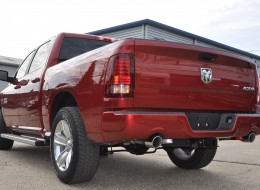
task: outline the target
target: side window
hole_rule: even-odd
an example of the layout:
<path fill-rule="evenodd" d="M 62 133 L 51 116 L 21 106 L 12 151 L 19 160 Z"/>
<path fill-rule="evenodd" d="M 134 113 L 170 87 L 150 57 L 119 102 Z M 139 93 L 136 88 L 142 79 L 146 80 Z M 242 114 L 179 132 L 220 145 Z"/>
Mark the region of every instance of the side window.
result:
<path fill-rule="evenodd" d="M 26 73 L 27 68 L 30 63 L 33 56 L 35 52 L 36 51 L 34 51 L 30 53 L 23 62 L 19 69 L 18 70 L 16 75 L 16 79 L 17 77 L 18 79 L 24 76 Z"/>
<path fill-rule="evenodd" d="M 44 67 L 48 57 L 49 53 L 50 45 L 51 45 L 51 41 L 48 42 L 39 47 L 38 51 L 36 53 L 29 70 L 29 73 L 36 70 L 41 68 Z"/>

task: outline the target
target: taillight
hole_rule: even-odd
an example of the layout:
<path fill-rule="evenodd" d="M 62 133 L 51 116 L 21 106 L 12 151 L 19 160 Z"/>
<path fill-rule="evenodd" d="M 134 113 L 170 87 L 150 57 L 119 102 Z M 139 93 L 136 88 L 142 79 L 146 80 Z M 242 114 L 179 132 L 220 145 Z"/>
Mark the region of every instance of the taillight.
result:
<path fill-rule="evenodd" d="M 118 54 L 120 55 L 115 55 L 110 58 L 107 68 L 106 76 L 106 80 L 105 95 L 109 97 L 132 97 L 133 95 L 134 72 L 134 59 L 133 55 L 129 54 Z"/>
<path fill-rule="evenodd" d="M 96 36 L 96 40 L 99 40 L 109 42 L 113 42 L 118 41 L 116 39 L 112 38 L 105 37 L 101 36 Z"/>

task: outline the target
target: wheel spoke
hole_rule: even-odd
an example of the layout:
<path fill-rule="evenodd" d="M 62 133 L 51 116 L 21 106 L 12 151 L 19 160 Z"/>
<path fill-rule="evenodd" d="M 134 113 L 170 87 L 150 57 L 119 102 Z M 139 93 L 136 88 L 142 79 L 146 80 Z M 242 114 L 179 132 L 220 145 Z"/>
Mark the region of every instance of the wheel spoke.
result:
<path fill-rule="evenodd" d="M 56 161 L 56 162 L 58 166 L 59 167 L 60 167 L 64 164 L 65 164 L 67 157 L 69 153 L 67 150 L 68 149 L 66 149 L 62 151 L 58 157 Z"/>
<path fill-rule="evenodd" d="M 66 159 L 66 167 L 65 165 L 66 169 L 69 167 L 71 159 L 72 154 L 72 150 L 70 150 Z"/>
<path fill-rule="evenodd" d="M 68 125 L 67 121 L 63 120 L 60 120 L 57 125 L 55 130 L 53 142 L 54 147 L 54 152 L 56 163 L 60 170 L 62 171 L 66 171 L 70 165 L 71 159 L 73 152 L 72 147 L 73 149 L 73 140 L 69 125 Z"/>
<path fill-rule="evenodd" d="M 57 133 L 56 132 L 54 139 L 54 143 L 60 146 L 64 146 L 65 148 L 66 144 L 66 140 L 65 136 L 61 135 L 63 134 Z"/>
<path fill-rule="evenodd" d="M 61 123 L 62 127 L 62 130 L 67 139 L 70 139 L 71 138 L 71 134 L 68 126 L 66 126 L 67 124 L 63 122 Z"/>

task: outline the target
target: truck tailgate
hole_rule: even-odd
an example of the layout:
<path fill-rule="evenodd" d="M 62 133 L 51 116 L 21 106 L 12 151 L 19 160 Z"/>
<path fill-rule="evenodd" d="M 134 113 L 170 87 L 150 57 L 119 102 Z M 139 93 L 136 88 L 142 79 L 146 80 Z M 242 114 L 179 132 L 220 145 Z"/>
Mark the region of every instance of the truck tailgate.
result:
<path fill-rule="evenodd" d="M 256 107 L 256 98 L 257 94 L 256 79 L 256 68 L 252 61 L 248 59 L 228 53 L 196 46 L 165 42 L 145 40 L 135 40 L 135 82 L 134 107 L 139 108 L 165 108 L 176 109 L 224 111 L 255 111 Z"/>

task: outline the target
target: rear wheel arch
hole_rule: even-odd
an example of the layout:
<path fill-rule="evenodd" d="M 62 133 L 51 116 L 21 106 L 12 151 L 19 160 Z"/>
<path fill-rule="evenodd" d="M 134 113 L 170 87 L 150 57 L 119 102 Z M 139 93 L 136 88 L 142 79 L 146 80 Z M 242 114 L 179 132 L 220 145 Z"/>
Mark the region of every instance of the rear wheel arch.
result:
<path fill-rule="evenodd" d="M 62 91 L 64 92 L 59 92 L 53 99 L 51 106 L 50 116 L 50 126 L 52 126 L 52 124 L 56 115 L 57 115 L 58 111 L 64 107 L 78 107 L 78 106 L 77 102 L 75 98 L 71 93 L 67 91 Z"/>

